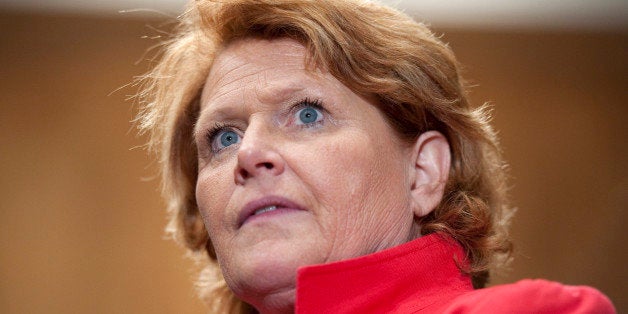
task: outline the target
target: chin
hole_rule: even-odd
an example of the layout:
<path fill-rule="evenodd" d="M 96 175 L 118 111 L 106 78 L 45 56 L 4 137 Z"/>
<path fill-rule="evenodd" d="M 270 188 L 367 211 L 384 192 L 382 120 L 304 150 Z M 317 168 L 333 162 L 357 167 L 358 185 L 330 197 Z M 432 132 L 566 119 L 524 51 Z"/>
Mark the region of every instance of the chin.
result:
<path fill-rule="evenodd" d="M 225 280 L 230 288 L 238 298 L 252 305 L 262 312 L 271 312 L 276 313 L 287 312 L 291 312 L 294 306 L 294 302 L 296 293 L 296 281 L 297 269 L 308 263 L 296 257 L 272 250 L 266 250 L 266 252 L 247 252 L 250 254 L 242 254 L 237 256 L 236 266 L 231 269 L 222 268 L 225 275 Z"/>
<path fill-rule="evenodd" d="M 308 248 L 306 244 L 280 241 L 262 241 L 247 249 L 241 249 L 239 254 L 232 255 L 230 260 L 220 264 L 228 286 L 240 297 L 246 300 L 245 296 L 271 293 L 278 291 L 295 290 L 297 269 L 302 266 L 318 263 L 309 252 L 303 252 L 294 248 Z"/>
<path fill-rule="evenodd" d="M 325 251 L 321 245 L 320 237 L 307 221 L 291 220 L 281 224 L 268 224 L 250 225 L 241 229 L 233 240 L 223 245 L 217 253 L 222 270 L 228 285 L 239 295 L 245 293 L 261 294 L 282 289 L 295 289 L 297 269 L 301 266 L 324 263 L 320 253 Z"/>

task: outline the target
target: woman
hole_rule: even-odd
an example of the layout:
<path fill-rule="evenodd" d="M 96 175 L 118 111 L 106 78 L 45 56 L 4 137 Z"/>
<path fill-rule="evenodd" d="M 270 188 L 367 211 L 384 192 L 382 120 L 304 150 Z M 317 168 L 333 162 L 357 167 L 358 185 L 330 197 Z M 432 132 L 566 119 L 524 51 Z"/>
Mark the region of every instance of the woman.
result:
<path fill-rule="evenodd" d="M 504 167 L 486 109 L 470 107 L 453 53 L 424 26 L 395 10 L 366 1 L 242 0 L 238 1 L 194 1 L 183 16 L 175 37 L 167 45 L 162 59 L 143 82 L 141 128 L 151 134 L 150 146 L 159 154 L 163 172 L 164 193 L 172 216 L 169 230 L 207 265 L 200 279 L 200 289 L 214 312 L 308 313 L 381 312 L 500 312 L 573 310 L 613 312 L 612 304 L 592 288 L 563 286 L 545 281 L 531 281 L 479 290 L 486 283 L 490 270 L 507 260 L 511 247 L 505 230 L 510 211 L 505 200 Z"/>

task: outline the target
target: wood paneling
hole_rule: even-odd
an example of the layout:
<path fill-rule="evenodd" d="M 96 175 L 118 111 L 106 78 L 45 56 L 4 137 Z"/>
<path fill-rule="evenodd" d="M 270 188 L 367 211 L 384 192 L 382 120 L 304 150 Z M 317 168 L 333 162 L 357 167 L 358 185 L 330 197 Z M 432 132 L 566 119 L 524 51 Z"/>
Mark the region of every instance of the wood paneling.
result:
<path fill-rule="evenodd" d="M 191 263 L 182 257 L 183 251 L 172 242 L 164 239 L 165 211 L 156 180 L 145 181 L 156 173 L 140 146 L 144 140 L 137 137 L 130 122 L 133 118 L 133 101 L 123 101 L 134 90 L 128 88 L 113 92 L 147 69 L 147 62 L 133 66 L 152 42 L 140 38 L 146 34 L 155 34 L 145 25 L 159 25 L 159 21 L 102 20 L 91 18 L 28 16 L 1 16 L 0 21 L 2 75 L 0 79 L 0 133 L 1 203 L 0 298 L 0 313 L 199 313 L 204 309 L 195 296 L 191 280 Z"/>
<path fill-rule="evenodd" d="M 466 68 L 466 75 L 476 87 L 472 89 L 471 96 L 475 103 L 491 102 L 495 110 L 494 124 L 500 132 L 505 157 L 510 165 L 513 204 L 519 208 L 511 226 L 516 249 L 512 273 L 496 278 L 495 283 L 509 282 L 522 278 L 546 278 L 570 284 L 585 284 L 595 286 L 610 296 L 619 309 L 628 310 L 628 300 L 625 295 L 628 272 L 625 265 L 628 259 L 624 244 L 628 234 L 624 226 L 628 221 L 623 213 L 628 207 L 628 151 L 625 144 L 628 137 L 628 62 L 625 55 L 628 50 L 628 34 L 572 33 L 483 33 L 445 30 L 444 40 L 449 42 Z"/>

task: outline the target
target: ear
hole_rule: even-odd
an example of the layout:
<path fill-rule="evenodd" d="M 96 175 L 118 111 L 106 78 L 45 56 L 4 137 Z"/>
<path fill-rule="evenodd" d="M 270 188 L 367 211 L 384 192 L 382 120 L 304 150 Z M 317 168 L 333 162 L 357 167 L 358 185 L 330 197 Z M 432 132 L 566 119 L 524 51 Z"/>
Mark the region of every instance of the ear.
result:
<path fill-rule="evenodd" d="M 411 191 L 411 195 L 414 215 L 418 217 L 422 217 L 430 213 L 436 208 L 443 198 L 444 190 L 449 174 L 451 159 L 450 147 L 448 142 L 444 135 L 437 131 L 429 131 L 420 135 L 413 147 L 412 162 Z"/>

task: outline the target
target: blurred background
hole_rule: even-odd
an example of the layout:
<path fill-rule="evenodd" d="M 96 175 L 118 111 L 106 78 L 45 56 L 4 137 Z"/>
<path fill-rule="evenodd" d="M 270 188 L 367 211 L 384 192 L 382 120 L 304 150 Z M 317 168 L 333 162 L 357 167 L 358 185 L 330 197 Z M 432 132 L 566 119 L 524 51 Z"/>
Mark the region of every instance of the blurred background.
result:
<path fill-rule="evenodd" d="M 131 96 L 137 91 L 126 85 L 151 66 L 149 48 L 159 43 L 182 8 L 182 1 L 72 1 L 0 0 L 0 313 L 202 313 L 205 309 L 195 296 L 192 282 L 197 270 L 180 247 L 164 238 L 165 212 L 158 190 L 155 165 L 140 147 L 145 139 L 137 136 L 131 122 L 137 109 Z M 525 278 L 544 278 L 574 285 L 593 285 L 609 296 L 620 312 L 628 312 L 627 271 L 628 148 L 628 0 L 521 1 L 392 1 L 395 5 L 429 24 L 450 44 L 465 67 L 464 74 L 474 85 L 470 95 L 475 104 L 490 102 L 494 107 L 494 124 L 500 132 L 505 156 L 511 167 L 512 200 L 518 211 L 511 228 L 517 251 L 511 271 L 492 280 L 495 285 Z"/>

